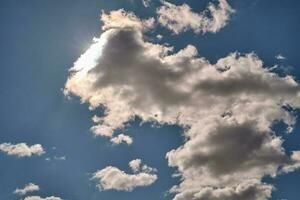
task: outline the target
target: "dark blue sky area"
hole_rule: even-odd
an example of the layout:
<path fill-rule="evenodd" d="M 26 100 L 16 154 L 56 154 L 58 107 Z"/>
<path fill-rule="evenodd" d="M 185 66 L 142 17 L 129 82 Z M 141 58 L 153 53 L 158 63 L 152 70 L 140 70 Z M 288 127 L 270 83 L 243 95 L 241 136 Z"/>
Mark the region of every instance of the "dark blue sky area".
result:
<path fill-rule="evenodd" d="M 0 143 L 8 142 L 15 143 L 25 142 L 29 144 L 43 144 L 47 153 L 41 157 L 17 158 L 0 153 L 0 200 L 20 199 L 12 192 L 30 181 L 39 185 L 42 190 L 36 194 L 43 196 L 58 196 L 70 200 L 97 199 L 148 200 L 173 199 L 170 195 L 165 196 L 168 189 L 180 180 L 170 177 L 175 170 L 168 167 L 165 157 L 166 152 L 179 146 L 182 142 L 181 129 L 175 126 L 164 126 L 160 128 L 152 128 L 150 124 L 139 125 L 139 119 L 135 120 L 127 131 L 134 139 L 133 146 L 121 145 L 112 147 L 106 139 L 93 137 L 89 130 L 92 125 L 91 117 L 98 111 L 90 112 L 87 105 L 80 105 L 79 99 L 68 100 L 61 91 L 68 76 L 68 70 L 76 59 L 90 46 L 93 37 L 99 36 L 101 25 L 99 18 L 101 10 L 110 10 L 122 8 L 133 11 L 140 17 L 152 17 L 159 2 L 154 1 L 151 8 L 144 8 L 140 0 L 87 0 L 0 0 L 0 56 L 1 60 L 0 69 Z M 279 63 L 299 80 L 300 76 L 300 38 L 300 1 L 294 0 L 232 0 L 228 2 L 237 11 L 228 25 L 216 34 L 195 35 L 191 32 L 175 36 L 163 28 L 158 28 L 153 34 L 161 33 L 165 36 L 161 42 L 167 42 L 180 49 L 189 44 L 195 45 L 199 50 L 199 54 L 214 63 L 218 59 L 236 51 L 243 53 L 255 51 L 268 67 Z M 128 161 L 141 157 L 147 165 L 158 168 L 158 179 L 151 187 L 139 188 L 132 192 L 98 191 L 90 180 L 90 174 L 110 164 L 128 172 Z M 278 189 L 274 192 L 273 199 L 299 200 L 300 171 L 267 181 L 273 182 Z M 285 146 L 290 150 L 300 149 L 300 128 L 298 124 L 294 134 L 286 138 Z M 196 11 L 202 11 L 209 1 L 186 0 L 188 1 L 172 1 L 178 4 L 186 2 Z M 66 156 L 66 160 L 45 161 L 45 157 Z M 288 59 L 278 62 L 274 56 L 280 53 Z"/>

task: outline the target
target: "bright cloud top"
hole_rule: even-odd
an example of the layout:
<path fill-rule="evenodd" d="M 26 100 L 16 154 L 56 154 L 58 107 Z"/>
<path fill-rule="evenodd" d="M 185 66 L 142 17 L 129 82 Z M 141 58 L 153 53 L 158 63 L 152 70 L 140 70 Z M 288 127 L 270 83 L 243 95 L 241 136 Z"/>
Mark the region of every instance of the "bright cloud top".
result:
<path fill-rule="evenodd" d="M 292 76 L 281 77 L 270 71 L 254 53 L 244 54 L 232 53 L 212 64 L 203 57 L 199 56 L 196 48 L 192 44 L 174 54 L 171 47 L 146 41 L 144 35 L 146 25 L 143 20 L 138 19 L 134 14 L 120 10 L 105 14 L 105 30 L 89 50 L 78 59 L 70 70 L 71 74 L 65 85 L 65 95 L 73 94 L 80 97 L 82 101 L 89 103 L 91 108 L 105 107 L 105 115 L 98 117 L 92 130 L 97 135 L 113 137 L 114 130 L 123 128 L 127 122 L 138 116 L 144 121 L 152 121 L 162 124 L 177 124 L 186 128 L 185 134 L 186 140 L 183 145 L 167 153 L 167 158 L 170 166 L 178 169 L 182 182 L 171 189 L 175 194 L 174 200 L 201 200 L 205 199 L 224 200 L 240 199 L 247 200 L 263 200 L 269 198 L 273 189 L 272 185 L 263 183 L 262 178 L 266 176 L 276 176 L 299 168 L 299 151 L 291 152 L 292 156 L 286 153 L 282 145 L 283 139 L 275 135 L 272 125 L 276 122 L 281 122 L 287 125 L 287 132 L 291 132 L 296 120 L 290 108 L 296 109 L 300 107 L 300 89 L 299 85 Z M 150 185 L 157 179 L 156 175 L 143 172 L 128 174 L 115 167 L 109 166 L 104 169 L 97 171 L 93 178 L 99 181 L 98 187 L 103 190 L 110 189 L 131 191 L 138 186 Z M 130 163 L 132 170 L 139 169 L 139 160 Z M 116 22 L 120 12 L 123 17 L 120 22 Z"/>
<path fill-rule="evenodd" d="M 25 185 L 24 188 L 17 188 L 14 192 L 15 194 L 22 195 L 27 195 L 25 194 L 29 193 L 33 192 L 38 191 L 40 190 L 39 186 L 33 183 L 29 183 Z"/>
<path fill-rule="evenodd" d="M 41 155 L 45 153 L 45 152 L 41 144 L 37 144 L 30 146 L 29 146 L 25 143 L 14 144 L 8 143 L 3 143 L 1 144 L 0 145 L 0 150 L 8 155 L 13 155 L 19 157 L 30 157 L 33 155 L 41 156 Z"/>
<path fill-rule="evenodd" d="M 217 32 L 227 24 L 229 20 L 231 15 L 235 12 L 229 5 L 226 0 L 220 0 L 217 6 L 211 3 L 209 5 L 207 9 L 201 13 L 196 13 L 192 11 L 190 7 L 186 4 L 179 5 L 175 5 L 166 1 L 162 1 L 163 5 L 157 9 L 158 19 L 159 23 L 167 28 L 177 34 L 185 31 L 191 29 L 196 33 Z M 207 13 L 211 14 L 209 17 Z"/>
<path fill-rule="evenodd" d="M 94 173 L 92 179 L 97 181 L 97 187 L 101 190 L 108 190 L 112 189 L 122 191 L 131 191 L 137 187 L 143 187 L 148 186 L 154 183 L 157 179 L 157 175 L 155 173 L 154 175 L 154 170 L 144 170 L 140 171 L 141 159 L 136 159 L 138 160 L 134 160 L 129 163 L 130 166 L 134 172 L 134 174 L 128 174 L 125 172 L 115 167 L 111 166 L 109 166 L 105 168 Z M 152 169 L 154 169 L 145 165 L 144 169 L 148 168 Z"/>

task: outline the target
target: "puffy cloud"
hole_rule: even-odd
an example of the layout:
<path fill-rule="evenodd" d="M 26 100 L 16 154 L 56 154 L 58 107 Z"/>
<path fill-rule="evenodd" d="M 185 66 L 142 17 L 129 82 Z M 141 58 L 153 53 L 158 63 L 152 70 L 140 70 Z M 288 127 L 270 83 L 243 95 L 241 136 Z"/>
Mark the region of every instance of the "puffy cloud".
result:
<path fill-rule="evenodd" d="M 136 173 L 141 171 L 144 172 L 149 173 L 153 173 L 157 172 L 157 169 L 155 168 L 149 167 L 148 165 L 144 164 L 142 166 L 142 160 L 140 159 L 135 159 L 129 162 L 129 166 L 135 174 Z"/>
<path fill-rule="evenodd" d="M 33 155 L 34 155 L 40 156 L 46 152 L 44 150 L 42 146 L 43 145 L 37 144 L 30 146 L 29 146 L 25 143 L 14 144 L 8 143 L 3 143 L 1 144 L 0 145 L 0 151 L 2 151 L 8 154 L 9 155 L 13 155 L 19 157 L 29 157 Z"/>
<path fill-rule="evenodd" d="M 134 171 L 132 172 L 138 172 L 140 170 L 141 164 L 141 159 L 137 159 L 130 161 L 129 164 L 130 168 Z"/>
<path fill-rule="evenodd" d="M 105 107 L 105 116 L 95 117 L 95 125 L 92 129 L 94 134 L 112 137 L 115 129 L 123 129 L 127 122 L 138 116 L 144 121 L 152 121 L 162 124 L 177 124 L 185 128 L 185 144 L 167 153 L 169 165 L 178 169 L 182 182 L 171 190 L 176 193 L 175 200 L 203 199 L 247 199 L 258 200 L 267 199 L 271 194 L 272 186 L 262 183 L 262 177 L 269 175 L 273 177 L 300 167 L 297 163 L 298 153 L 289 156 L 282 147 L 283 139 L 277 136 L 272 129 L 273 122 L 281 121 L 287 125 L 287 130 L 291 131 L 296 120 L 290 108 L 296 109 L 300 107 L 300 87 L 292 76 L 280 76 L 264 66 L 263 62 L 253 53 L 246 54 L 232 53 L 212 64 L 203 57 L 199 56 L 196 48 L 191 45 L 173 54 L 172 47 L 152 43 L 147 41 L 144 36 L 144 29 L 122 23 L 122 24 L 105 30 L 97 41 L 78 59 L 70 70 L 71 74 L 65 85 L 65 95 L 73 94 L 80 97 L 82 101 L 89 103 L 91 108 Z M 156 176 L 143 172 L 137 174 L 129 175 L 114 167 L 110 166 L 95 173 L 94 178 L 99 180 L 99 188 L 106 189 L 132 190 L 134 183 L 146 176 L 153 182 Z"/>
<path fill-rule="evenodd" d="M 122 134 L 119 134 L 118 136 L 111 138 L 111 139 L 110 141 L 114 144 L 119 144 L 123 142 L 128 143 L 126 144 L 131 145 L 133 142 L 133 140 L 130 136 Z"/>
<path fill-rule="evenodd" d="M 31 192 L 38 191 L 40 190 L 39 186 L 33 183 L 29 183 L 25 185 L 24 188 L 18 188 L 13 192 L 16 194 L 20 195 L 24 195 Z"/>
<path fill-rule="evenodd" d="M 45 198 L 38 196 L 29 196 L 24 199 L 25 200 L 62 200 L 62 198 L 53 196 L 47 197 L 43 197 Z"/>
<path fill-rule="evenodd" d="M 111 166 L 109 166 L 105 168 L 94 173 L 92 179 L 97 180 L 98 183 L 97 186 L 100 190 L 109 190 L 111 189 L 123 191 L 131 191 L 137 187 L 143 187 L 148 186 L 154 183 L 157 179 L 157 175 L 152 172 L 146 171 L 139 172 L 140 168 L 141 160 L 137 159 L 130 162 L 129 164 L 132 169 L 135 173 L 136 174 L 128 174 L 125 172 L 115 167 Z"/>
<path fill-rule="evenodd" d="M 158 22 L 163 26 L 167 28 L 177 34 L 184 31 L 191 29 L 196 33 L 217 32 L 227 24 L 229 20 L 231 15 L 235 12 L 227 2 L 226 0 L 220 0 L 217 6 L 211 3 L 209 5 L 206 10 L 201 13 L 196 13 L 192 11 L 190 7 L 186 4 L 178 5 L 178 6 L 168 2 L 162 1 L 163 5 L 157 9 L 158 18 Z"/>
<path fill-rule="evenodd" d="M 295 171 L 295 170 L 300 168 L 300 151 L 293 151 L 291 157 L 292 161 L 290 165 L 287 165 L 282 168 L 282 172 L 287 173 L 294 171 Z"/>
<path fill-rule="evenodd" d="M 110 141 L 115 145 L 123 143 L 123 142 L 127 144 L 127 145 L 131 145 L 133 142 L 133 138 L 128 135 L 123 134 L 123 133 L 116 136 L 113 136 L 114 129 L 108 125 L 100 124 L 102 125 L 96 125 L 91 128 L 92 132 L 97 136 L 101 136 L 111 138 Z M 93 119 L 94 122 L 99 124 L 100 123 L 104 122 L 103 121 L 102 119 L 96 116 L 94 116 Z"/>

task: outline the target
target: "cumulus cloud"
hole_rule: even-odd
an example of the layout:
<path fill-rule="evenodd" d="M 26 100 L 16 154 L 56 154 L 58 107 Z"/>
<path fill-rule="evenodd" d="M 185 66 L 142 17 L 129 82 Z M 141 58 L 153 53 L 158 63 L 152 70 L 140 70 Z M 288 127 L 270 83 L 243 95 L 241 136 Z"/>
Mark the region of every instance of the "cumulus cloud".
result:
<path fill-rule="evenodd" d="M 129 135 L 123 134 L 123 133 L 116 136 L 113 135 L 114 129 L 108 125 L 100 124 L 102 125 L 96 125 L 91 128 L 91 129 L 95 136 L 101 136 L 110 138 L 110 142 L 116 145 L 123 143 L 127 143 L 125 144 L 130 145 L 133 143 L 133 139 Z M 99 124 L 103 122 L 102 118 L 98 117 L 99 116 L 94 116 L 93 119 L 94 122 Z"/>
<path fill-rule="evenodd" d="M 283 167 L 282 172 L 287 173 L 294 171 L 299 168 L 300 168 L 300 151 L 293 151 L 291 157 L 292 161 L 290 165 L 287 165 Z"/>
<path fill-rule="evenodd" d="M 119 144 L 124 142 L 128 144 L 129 145 L 131 145 L 133 142 L 133 140 L 130 136 L 122 134 L 119 134 L 118 136 L 111 138 L 111 139 L 110 141 L 114 144 Z"/>
<path fill-rule="evenodd" d="M 129 162 L 129 166 L 134 173 L 140 172 L 140 171 L 148 173 L 153 173 L 157 172 L 157 169 L 155 168 L 149 167 L 148 165 L 144 164 L 142 166 L 142 160 L 140 159 L 135 159 Z"/>
<path fill-rule="evenodd" d="M 176 34 L 186 31 L 190 29 L 197 33 L 213 32 L 213 33 L 217 32 L 227 24 L 229 20 L 231 15 L 236 11 L 231 7 L 226 0 L 219 0 L 218 5 L 213 5 L 215 4 L 210 3 L 206 10 L 200 13 L 193 12 L 191 8 L 187 4 L 177 5 L 171 3 L 166 1 L 162 1 L 163 5 L 157 9 L 158 18 L 158 22 L 163 26 L 174 32 Z"/>
<path fill-rule="evenodd" d="M 34 155 L 40 156 L 46 152 L 44 150 L 42 146 L 43 145 L 37 144 L 30 146 L 29 146 L 25 143 L 14 144 L 8 143 L 3 143 L 1 144 L 0 145 L 0 150 L 8 155 L 13 155 L 19 157 L 30 157 L 33 155 Z"/>
<path fill-rule="evenodd" d="M 24 188 L 18 188 L 13 192 L 16 194 L 20 195 L 24 195 L 31 192 L 38 191 L 40 190 L 39 186 L 33 183 L 29 183 L 25 185 Z"/>
<path fill-rule="evenodd" d="M 122 191 L 131 191 L 137 187 L 143 187 L 148 186 L 154 183 L 157 179 L 157 175 L 152 172 L 154 171 L 140 171 L 141 159 L 136 159 L 138 160 L 134 160 L 130 161 L 129 165 L 135 173 L 136 174 L 128 174 L 125 172 L 115 167 L 111 166 L 109 166 L 105 168 L 94 173 L 92 179 L 97 181 L 97 187 L 101 190 L 108 190 L 112 189 Z"/>
<path fill-rule="evenodd" d="M 138 172 L 140 170 L 141 164 L 141 159 L 137 159 L 130 161 L 129 164 L 130 168 L 134 171 L 132 172 Z"/>
<path fill-rule="evenodd" d="M 38 196 L 29 196 L 24 199 L 25 200 L 62 200 L 62 198 L 53 196 L 47 197 L 43 197 L 45 198 Z"/>
<path fill-rule="evenodd" d="M 62 161 L 66 160 L 66 156 L 55 156 L 53 157 L 46 157 L 45 160 L 48 161 L 54 160 L 58 161 Z"/>
<path fill-rule="evenodd" d="M 271 72 L 254 53 L 242 54 L 237 52 L 220 59 L 214 64 L 199 55 L 197 50 L 192 44 L 174 53 L 172 47 L 149 42 L 144 35 L 145 30 L 142 20 L 130 13 L 132 19 L 140 25 L 131 22 L 113 26 L 106 29 L 88 51 L 81 56 L 70 70 L 70 76 L 65 85 L 65 94 L 79 96 L 83 102 L 89 103 L 91 109 L 99 107 L 105 108 L 105 114 L 94 120 L 95 125 L 92 129 L 94 134 L 112 137 L 115 129 L 123 129 L 126 123 L 138 116 L 144 121 L 150 121 L 162 124 L 177 124 L 185 128 L 185 143 L 181 146 L 168 152 L 166 156 L 171 167 L 177 168 L 182 180 L 180 184 L 172 188 L 176 200 L 205 199 L 221 200 L 228 199 L 242 199 L 261 200 L 269 198 L 273 187 L 261 181 L 264 176 L 275 176 L 299 168 L 298 161 L 298 152 L 290 156 L 282 146 L 283 139 L 275 134 L 272 125 L 276 122 L 280 121 L 286 124 L 288 131 L 292 130 L 296 120 L 290 108 L 296 109 L 300 108 L 300 87 L 293 77 L 288 75 L 283 77 Z M 99 181 L 98 187 L 102 189 L 132 190 L 138 181 L 141 185 L 153 183 L 157 177 L 152 174 L 142 172 L 130 175 L 114 167 L 110 166 L 95 173 L 93 177 Z"/>

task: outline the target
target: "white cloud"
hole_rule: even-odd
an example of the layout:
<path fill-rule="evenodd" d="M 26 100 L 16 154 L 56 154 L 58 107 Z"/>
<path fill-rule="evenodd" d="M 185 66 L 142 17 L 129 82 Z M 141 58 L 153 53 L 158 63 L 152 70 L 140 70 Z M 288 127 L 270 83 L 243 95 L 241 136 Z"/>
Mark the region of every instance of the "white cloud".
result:
<path fill-rule="evenodd" d="M 164 37 L 163 36 L 159 34 L 155 36 L 157 37 L 156 38 L 159 40 L 160 40 Z"/>
<path fill-rule="evenodd" d="M 287 165 L 283 167 L 282 172 L 287 173 L 294 171 L 295 171 L 295 170 L 300 168 L 300 151 L 293 151 L 291 157 L 291 164 Z"/>
<path fill-rule="evenodd" d="M 151 2 L 151 0 L 142 0 L 142 2 L 144 6 L 145 7 L 149 7 Z"/>
<path fill-rule="evenodd" d="M 158 18 L 158 22 L 163 26 L 167 28 L 177 34 L 186 31 L 190 29 L 197 33 L 213 32 L 213 33 L 217 32 L 227 24 L 229 20 L 231 15 L 235 12 L 229 5 L 226 0 L 220 0 L 217 6 L 211 3 L 209 5 L 207 9 L 201 13 L 196 13 L 192 11 L 190 7 L 186 4 L 179 5 L 175 5 L 166 1 L 162 1 L 163 5 L 157 9 Z M 209 12 L 210 16 L 207 16 Z"/>
<path fill-rule="evenodd" d="M 54 156 L 54 160 L 66 160 L 66 156 Z"/>
<path fill-rule="evenodd" d="M 289 130 L 294 126 L 296 119 L 286 106 L 296 109 L 300 107 L 300 87 L 293 77 L 289 76 L 281 77 L 270 71 L 254 53 L 245 54 L 233 53 L 218 60 L 216 64 L 212 64 L 203 57 L 199 56 L 195 47 L 190 45 L 176 53 L 172 53 L 172 47 L 156 44 L 146 41 L 143 34 L 145 30 L 129 23 L 121 23 L 120 26 L 114 26 L 105 30 L 91 48 L 76 61 L 71 71 L 71 75 L 65 85 L 65 94 L 79 96 L 83 102 L 89 103 L 91 108 L 104 107 L 106 111 L 104 116 L 95 118 L 95 125 L 92 129 L 96 135 L 107 135 L 111 138 L 115 129 L 124 129 L 124 125 L 138 115 L 143 121 L 151 121 L 162 124 L 176 124 L 186 127 L 185 135 L 186 139 L 183 145 L 167 153 L 167 158 L 170 166 L 177 168 L 182 179 L 181 183 L 171 190 L 176 193 L 174 200 L 200 200 L 210 198 L 214 200 L 239 199 L 263 200 L 269 197 L 273 187 L 262 182 L 263 177 L 269 175 L 275 177 L 283 171 L 288 166 L 292 166 L 291 170 L 298 168 L 296 160 L 297 156 L 289 157 L 282 145 L 283 139 L 275 135 L 272 126 L 274 122 L 281 121 L 286 124 Z M 142 170 L 141 173 L 130 175 L 114 167 L 110 166 L 95 173 L 94 178 L 99 180 L 99 188 L 103 189 L 132 190 L 140 179 L 144 180 L 143 184 L 149 183 L 144 179 L 155 181 L 157 177 Z"/>
<path fill-rule="evenodd" d="M 62 200 L 62 198 L 53 196 L 47 197 L 43 197 L 45 198 L 38 196 L 29 196 L 24 199 L 25 200 Z"/>
<path fill-rule="evenodd" d="M 115 167 L 111 166 L 109 166 L 105 168 L 94 173 L 92 179 L 97 181 L 97 187 L 101 190 L 110 190 L 112 189 L 122 191 L 131 191 L 137 187 L 143 187 L 148 186 L 154 183 L 157 179 L 157 175 L 152 172 L 141 172 L 137 173 L 139 170 L 140 164 L 139 160 L 134 160 L 129 163 L 129 164 L 132 169 L 132 170 L 136 172 L 135 174 L 128 174 L 125 172 Z"/>
<path fill-rule="evenodd" d="M 141 164 L 141 159 L 137 159 L 130 161 L 129 164 L 130 168 L 134 171 L 132 172 L 138 172 L 140 170 Z"/>
<path fill-rule="evenodd" d="M 110 141 L 114 144 L 121 144 L 123 142 L 128 143 L 126 144 L 131 145 L 133 142 L 133 140 L 130 136 L 122 134 L 119 134 L 118 136 L 111 138 L 111 139 Z"/>
<path fill-rule="evenodd" d="M 46 152 L 44 150 L 42 146 L 43 145 L 37 144 L 30 146 L 29 146 L 25 143 L 14 144 L 8 143 L 3 143 L 1 144 L 0 145 L 0 151 L 2 151 L 8 154 L 9 155 L 13 155 L 19 157 L 29 157 L 33 155 L 34 155 L 40 156 Z"/>
<path fill-rule="evenodd" d="M 66 156 L 55 156 L 53 157 L 46 157 L 45 160 L 48 161 L 54 160 L 58 161 L 62 161 L 66 160 Z"/>
<path fill-rule="evenodd" d="M 280 54 L 279 54 L 274 57 L 278 60 L 285 60 L 286 58 L 286 57 Z"/>
<path fill-rule="evenodd" d="M 144 164 L 142 166 L 142 160 L 140 159 L 135 159 L 131 161 L 130 160 L 129 165 L 130 167 L 134 173 L 142 172 L 149 173 L 156 173 L 158 169 L 150 167 L 148 165 Z"/>
<path fill-rule="evenodd" d="M 39 186 L 33 183 L 29 183 L 25 185 L 24 188 L 18 188 L 13 192 L 16 194 L 20 195 L 24 195 L 31 192 L 38 191 L 40 190 Z"/>
<path fill-rule="evenodd" d="M 132 13 L 130 12 L 126 12 L 122 9 L 118 9 L 120 10 L 113 11 L 108 14 L 106 14 L 103 10 L 102 12 L 101 19 L 103 23 L 102 29 L 105 30 L 106 30 L 117 27 L 129 27 L 138 29 L 142 30 L 146 30 L 153 27 L 154 25 L 154 18 L 150 18 L 146 20 L 141 20 Z"/>
<path fill-rule="evenodd" d="M 230 187 L 218 188 L 216 189 L 212 187 L 204 187 L 196 190 L 190 189 L 188 189 L 182 192 L 178 195 L 176 196 L 174 200 L 191 200 L 189 199 L 198 200 L 262 200 L 267 199 L 271 197 L 271 193 L 273 189 L 272 185 L 265 184 L 258 182 L 253 181 L 249 181 L 238 185 L 234 187 Z"/>

